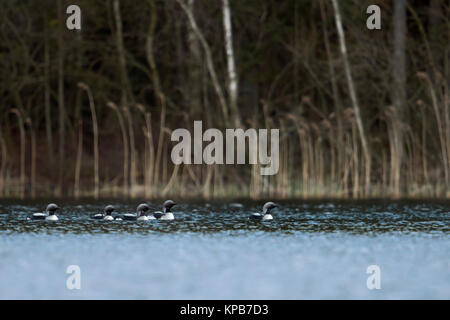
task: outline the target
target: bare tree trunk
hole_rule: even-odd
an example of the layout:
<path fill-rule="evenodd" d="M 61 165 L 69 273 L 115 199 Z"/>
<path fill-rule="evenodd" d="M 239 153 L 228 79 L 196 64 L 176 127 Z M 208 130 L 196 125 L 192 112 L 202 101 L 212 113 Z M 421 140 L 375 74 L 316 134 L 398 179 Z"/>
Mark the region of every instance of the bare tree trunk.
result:
<path fill-rule="evenodd" d="M 151 19 L 149 29 L 147 36 L 146 48 L 147 62 L 148 62 L 152 72 L 152 80 L 154 88 L 155 101 L 160 103 L 161 108 L 160 127 L 158 140 L 158 144 L 154 169 L 154 174 L 151 175 L 154 177 L 154 183 L 156 186 L 159 182 L 160 165 L 162 153 L 163 139 L 165 125 L 166 109 L 166 103 L 164 94 L 161 88 L 159 76 L 154 58 L 153 46 L 153 42 L 154 34 L 157 22 L 157 11 L 154 1 L 150 1 L 152 18 Z"/>
<path fill-rule="evenodd" d="M 394 83 L 393 90 L 394 113 L 393 116 L 393 139 L 394 151 L 391 155 L 393 182 L 393 191 L 396 198 L 400 197 L 400 187 L 401 167 L 403 155 L 403 135 L 402 124 L 403 112 L 406 102 L 406 89 L 405 85 L 406 81 L 406 57 L 405 53 L 406 23 L 406 0 L 396 0 L 394 3 L 393 26 L 394 30 L 393 41 L 393 45 L 392 66 Z"/>
<path fill-rule="evenodd" d="M 341 172 L 339 171 L 342 167 L 344 155 L 344 148 L 342 148 L 344 139 L 343 135 L 342 106 L 337 84 L 336 76 L 333 64 L 331 51 L 330 47 L 326 22 L 326 14 L 324 5 L 322 0 L 320 0 L 320 5 L 325 47 L 326 49 L 328 61 L 328 66 L 331 80 L 333 96 L 335 105 L 335 109 L 337 125 L 337 154 L 338 152 L 337 161 L 337 179 L 339 180 L 341 177 Z M 332 128 L 329 130 L 333 130 Z"/>
<path fill-rule="evenodd" d="M 159 75 L 156 67 L 156 63 L 154 57 L 153 47 L 153 43 L 154 35 L 157 23 L 157 9 L 154 0 L 149 0 L 151 7 L 151 19 L 149 27 L 149 30 L 147 34 L 146 45 L 146 55 L 147 61 L 151 69 L 152 75 L 152 79 L 154 94 L 155 102 L 159 102 L 162 108 L 162 103 L 161 98 L 163 95 L 161 88 Z"/>
<path fill-rule="evenodd" d="M 118 107 L 114 103 L 110 102 L 108 102 L 107 106 L 111 108 L 116 112 L 119 122 L 120 128 L 121 128 L 123 144 L 123 159 L 124 157 L 123 164 L 123 194 L 124 196 L 128 195 L 128 151 L 129 147 L 128 144 L 128 140 L 125 123 Z"/>
<path fill-rule="evenodd" d="M 202 115 L 202 57 L 200 43 L 191 25 L 188 24 L 187 37 L 189 52 L 189 58 L 187 62 L 188 68 L 188 77 L 189 81 L 185 87 L 187 89 L 185 93 L 187 104 L 193 119 L 201 120 Z M 187 6 L 192 13 L 194 13 L 194 0 L 188 0 Z M 204 107 L 208 107 L 205 103 Z"/>
<path fill-rule="evenodd" d="M 432 51 L 431 52 L 435 62 L 440 61 L 442 57 L 443 50 L 439 50 L 439 28 L 441 23 L 442 17 L 441 8 L 442 0 L 430 0 L 428 11 L 428 22 L 429 20 L 428 31 Z"/>
<path fill-rule="evenodd" d="M 58 187 L 58 192 L 57 190 L 59 196 L 63 195 L 64 182 L 65 148 L 65 115 L 64 92 L 64 73 L 63 32 L 64 24 L 63 26 L 62 7 L 62 0 L 58 0 L 57 5 L 59 26 L 58 35 L 58 93 L 59 115 L 59 164 Z"/>
<path fill-rule="evenodd" d="M 121 91 L 121 103 L 123 107 L 128 104 L 127 96 L 129 95 L 130 98 L 132 98 L 132 93 L 128 77 L 126 64 L 124 44 L 123 45 L 123 40 L 122 23 L 120 9 L 120 4 L 119 0 L 113 0 L 113 8 L 116 27 L 116 44 L 118 52 L 119 60 L 120 73 L 121 85 L 122 90 Z"/>
<path fill-rule="evenodd" d="M 151 196 L 152 190 L 153 178 L 153 174 L 155 158 L 154 144 L 153 139 L 151 123 L 151 114 L 147 111 L 145 115 L 147 126 L 147 136 L 149 148 L 149 153 L 148 180 L 148 189 L 149 195 L 147 196 Z"/>
<path fill-rule="evenodd" d="M 99 194 L 99 162 L 98 139 L 98 127 L 95 107 L 93 97 L 90 89 L 87 85 L 83 83 L 79 83 L 79 86 L 86 91 L 89 99 L 90 108 L 92 120 L 93 130 L 94 157 L 94 198 L 98 200 Z"/>
<path fill-rule="evenodd" d="M 241 125 L 240 115 L 238 109 L 238 80 L 236 72 L 234 51 L 233 50 L 232 28 L 231 17 L 231 12 L 229 2 L 229 0 L 222 0 L 223 6 L 222 8 L 223 14 L 224 34 L 225 38 L 225 49 L 227 58 L 228 76 L 228 91 L 229 95 L 230 107 L 235 126 L 238 127 Z"/>
<path fill-rule="evenodd" d="M 78 125 L 78 143 L 76 161 L 75 173 L 74 192 L 74 196 L 77 200 L 78 199 L 80 194 L 80 179 L 81 167 L 83 148 L 83 124 L 82 119 L 80 119 Z"/>
<path fill-rule="evenodd" d="M 47 33 L 46 31 L 45 40 L 44 44 L 45 48 L 44 57 L 45 55 L 44 67 L 45 91 L 44 95 L 45 113 L 45 117 L 46 131 L 47 141 L 48 157 L 50 165 L 50 168 L 54 169 L 54 150 L 53 146 L 52 123 L 51 119 L 50 90 L 50 86 L 49 82 L 50 72 L 49 73 L 50 65 L 50 59 L 48 39 Z M 52 170 L 49 172 L 53 172 Z"/>
<path fill-rule="evenodd" d="M 188 18 L 190 24 L 201 44 L 205 53 L 206 58 L 206 62 L 211 79 L 217 95 L 219 99 L 220 104 L 225 121 L 226 125 L 229 122 L 228 107 L 221 87 L 216 73 L 214 65 L 210 48 L 203 35 L 199 29 L 192 13 L 183 1 L 184 0 L 176 0 L 180 5 L 186 14 Z"/>
<path fill-rule="evenodd" d="M 17 115 L 20 133 L 20 198 L 23 199 L 25 198 L 25 184 L 26 180 L 25 175 L 25 162 L 26 140 L 24 124 L 24 123 L 22 115 L 18 109 L 15 108 L 10 111 Z"/>
<path fill-rule="evenodd" d="M 347 51 L 346 47 L 344 31 L 342 25 L 342 21 L 339 9 L 338 0 L 332 0 L 335 15 L 335 19 L 336 25 L 338 32 L 340 44 L 340 48 L 344 64 L 345 72 L 349 89 L 350 96 L 352 103 L 356 119 L 357 126 L 359 133 L 360 137 L 365 160 L 365 195 L 368 195 L 369 191 L 370 184 L 371 162 L 371 156 L 369 147 L 365 133 L 360 113 L 360 109 L 353 80 L 347 55 Z"/>

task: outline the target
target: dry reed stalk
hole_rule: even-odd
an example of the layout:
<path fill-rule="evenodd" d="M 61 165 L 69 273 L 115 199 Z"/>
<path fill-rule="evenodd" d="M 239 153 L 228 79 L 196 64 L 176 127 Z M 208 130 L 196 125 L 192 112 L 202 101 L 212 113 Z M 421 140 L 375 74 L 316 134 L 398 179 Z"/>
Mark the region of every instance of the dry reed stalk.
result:
<path fill-rule="evenodd" d="M 189 166 L 184 166 L 187 168 L 188 172 L 188 173 L 190 177 L 193 181 L 195 184 L 195 189 L 197 189 L 201 188 L 201 184 L 198 178 L 192 170 L 192 167 L 188 165 Z"/>
<path fill-rule="evenodd" d="M 149 153 L 150 157 L 149 158 L 149 166 L 148 170 L 149 182 L 150 193 L 151 192 L 153 183 L 153 175 L 155 163 L 155 154 L 153 138 L 152 132 L 151 121 L 151 115 L 148 111 L 148 113 L 146 113 L 146 122 L 148 123 L 147 127 L 148 129 L 148 133 Z"/>
<path fill-rule="evenodd" d="M 147 200 L 150 196 L 150 189 L 149 174 L 148 170 L 149 166 L 149 162 L 148 158 L 149 158 L 148 134 L 147 130 L 147 126 L 143 126 L 142 128 L 142 132 L 145 138 L 146 138 L 145 143 L 144 150 L 144 154 L 142 158 L 143 167 L 144 181 L 144 195 Z"/>
<path fill-rule="evenodd" d="M 307 198 L 309 177 L 308 175 L 309 171 L 308 150 L 307 145 L 305 140 L 306 132 L 304 129 L 299 129 L 298 132 L 300 143 L 301 152 L 302 164 L 302 188 L 303 198 Z"/>
<path fill-rule="evenodd" d="M 221 195 L 225 195 L 224 178 L 223 179 L 224 175 L 224 170 L 220 170 L 219 173 L 219 183 L 220 193 Z"/>
<path fill-rule="evenodd" d="M 26 140 L 24 124 L 23 118 L 21 112 L 16 108 L 12 108 L 11 112 L 17 115 L 20 133 L 20 194 L 20 198 L 23 199 L 25 198 L 25 160 Z"/>
<path fill-rule="evenodd" d="M 130 191 L 131 198 L 135 198 L 136 196 L 137 173 L 137 164 L 135 144 L 134 129 L 134 125 L 131 114 L 127 106 L 123 106 L 122 109 L 124 113 L 127 120 L 130 151 Z"/>
<path fill-rule="evenodd" d="M 419 71 L 418 76 L 420 78 L 426 80 L 429 87 L 430 94 L 432 102 L 432 106 L 434 111 L 438 128 L 439 137 L 441 145 L 441 154 L 443 162 L 444 171 L 446 184 L 448 187 L 449 183 L 449 154 L 447 148 L 448 143 L 446 141 L 446 137 L 444 124 L 442 122 L 442 114 L 441 114 L 437 97 L 435 90 L 428 75 Z"/>
<path fill-rule="evenodd" d="M 162 154 L 163 138 L 165 126 L 166 108 L 165 98 L 161 94 L 160 99 L 162 107 L 160 119 L 160 127 L 156 157 L 155 167 L 154 174 L 154 184 L 156 187 L 159 183 L 159 176 L 161 157 Z"/>
<path fill-rule="evenodd" d="M 424 182 L 427 186 L 429 183 L 429 178 L 427 166 L 427 154 L 426 149 L 427 151 L 426 145 L 427 147 L 426 132 L 426 113 L 422 112 L 422 138 L 421 136 L 422 144 L 422 148 L 421 146 L 422 152 L 422 162 L 423 170 Z"/>
<path fill-rule="evenodd" d="M 128 191 L 128 152 L 129 148 L 128 143 L 128 138 L 125 123 L 122 115 L 119 109 L 116 104 L 112 102 L 107 102 L 107 106 L 114 110 L 118 118 L 119 124 L 121 129 L 123 145 L 123 188 L 122 192 L 124 197 L 128 196 L 129 192 Z"/>
<path fill-rule="evenodd" d="M 414 175 L 413 171 L 414 165 L 414 150 L 413 152 L 414 147 L 413 142 L 410 136 L 409 135 L 409 140 L 408 137 L 405 137 L 406 153 L 408 156 L 408 153 L 410 157 L 406 156 L 406 159 L 408 159 L 409 165 L 409 170 L 407 170 L 406 181 L 406 186 L 413 186 L 415 183 Z"/>
<path fill-rule="evenodd" d="M 444 115 L 446 122 L 446 143 L 448 156 L 447 157 L 449 169 L 450 171 L 450 111 L 449 113 L 450 105 L 450 99 L 448 89 L 449 91 L 449 83 L 446 79 L 441 79 L 441 88 L 443 87 L 444 88 L 444 92 L 441 91 L 441 102 L 444 106 Z M 447 184 L 447 188 L 446 195 L 447 198 L 450 197 L 450 188 L 449 184 Z M 442 76 L 438 77 L 442 78 Z"/>
<path fill-rule="evenodd" d="M 181 197 L 184 197 L 186 193 L 186 179 L 187 175 L 186 171 L 186 167 L 187 166 L 183 165 L 183 169 L 182 169 L 180 185 L 179 187 L 180 189 L 179 193 Z"/>
<path fill-rule="evenodd" d="M 34 199 L 36 195 L 36 142 L 36 136 L 34 128 L 32 124 L 31 118 L 27 117 L 26 122 L 30 129 L 31 152 L 31 198 Z"/>
<path fill-rule="evenodd" d="M 353 169 L 352 175 L 353 179 L 353 198 L 359 198 L 359 193 L 360 189 L 359 182 L 359 158 L 358 154 L 359 154 L 357 137 L 356 132 L 355 123 L 353 122 L 352 124 L 352 128 L 351 132 L 352 136 L 352 141 Z"/>
<path fill-rule="evenodd" d="M 287 199 L 288 195 L 289 187 L 288 168 L 289 150 L 288 141 L 287 137 L 286 137 L 284 145 L 284 149 L 283 166 L 282 170 L 283 184 L 283 192 L 282 197 Z"/>
<path fill-rule="evenodd" d="M 308 182 L 308 176 L 309 168 L 308 163 L 309 165 L 308 158 L 308 150 L 304 138 L 306 134 L 305 130 L 300 128 L 297 130 L 300 144 L 302 163 L 302 190 L 303 198 L 306 198 L 308 190 L 307 186 Z"/>
<path fill-rule="evenodd" d="M 85 83 L 79 82 L 78 85 L 80 88 L 86 91 L 88 96 L 91 114 L 93 130 L 94 155 L 94 198 L 97 199 L 99 198 L 99 162 L 98 131 L 98 126 L 94 101 L 90 88 Z"/>
<path fill-rule="evenodd" d="M 396 153 L 396 142 L 395 138 L 394 129 L 392 128 L 395 124 L 393 120 L 392 121 L 393 115 L 393 108 L 389 107 L 384 113 L 386 120 L 387 129 L 389 145 L 390 154 L 390 158 L 389 181 L 389 192 L 390 194 L 394 193 L 394 183 L 395 185 L 394 179 L 395 165 L 396 159 L 395 161 Z"/>
<path fill-rule="evenodd" d="M 256 164 L 251 164 L 250 177 L 249 193 L 249 197 L 253 199 L 257 199 L 259 196 L 259 186 L 260 182 L 259 178 L 260 174 L 259 173 L 260 167 L 257 162 Z M 252 145 L 251 147 L 249 144 L 249 153 L 252 152 L 252 156 L 256 159 L 258 159 L 258 146 Z M 248 121 L 251 127 L 256 127 L 257 125 L 257 121 L 256 119 L 252 119 Z M 249 157 L 250 159 L 250 154 Z"/>
<path fill-rule="evenodd" d="M 325 173 L 324 154 L 324 150 L 322 141 L 320 141 L 318 145 L 318 149 L 319 149 L 318 153 L 319 173 L 319 185 L 320 189 L 319 191 L 319 195 L 321 198 L 324 194 L 325 182 Z"/>
<path fill-rule="evenodd" d="M 7 154 L 7 147 L 4 139 L 3 134 L 2 128 L 0 128 L 0 146 L 1 154 L 0 175 L 0 196 L 4 196 L 5 194 L 5 186 L 8 184 L 5 184 L 6 167 L 8 159 Z"/>
<path fill-rule="evenodd" d="M 181 165 L 175 165 L 170 179 L 169 181 L 163 190 L 162 189 L 161 196 L 164 197 L 165 197 L 169 191 L 172 187 L 176 180 L 178 171 L 180 166 Z"/>
<path fill-rule="evenodd" d="M 411 152 L 410 156 L 411 158 L 410 173 L 413 179 L 413 184 L 419 186 L 422 181 L 420 174 L 421 174 L 420 170 L 416 170 L 421 166 L 420 160 L 421 162 L 420 140 L 419 136 L 416 136 L 415 132 L 412 130 L 410 126 L 405 125 L 406 129 L 406 131 L 409 135 L 410 142 L 411 148 Z"/>
<path fill-rule="evenodd" d="M 400 135 L 403 129 L 399 128 L 402 125 L 398 118 L 398 112 L 393 106 L 389 106 L 385 112 L 388 129 L 388 134 L 390 146 L 391 157 L 390 164 L 391 162 L 390 181 L 390 189 L 392 194 L 394 198 L 400 198 L 400 180 L 401 160 L 401 156 L 403 148 L 402 144 L 401 146 Z"/>
<path fill-rule="evenodd" d="M 275 179 L 277 180 L 277 197 L 284 198 L 286 197 L 286 191 L 287 189 L 285 183 L 286 183 L 287 157 L 287 140 L 285 136 L 281 135 L 280 139 L 279 160 L 279 169 L 278 174 L 275 175 Z M 281 132 L 285 132 L 284 122 L 283 119 L 279 119 L 279 127 Z"/>
<path fill-rule="evenodd" d="M 382 158 L 381 156 L 382 162 L 382 190 L 387 190 L 388 186 L 387 185 L 387 158 L 386 153 L 383 149 L 382 154 Z"/>
<path fill-rule="evenodd" d="M 211 182 L 213 170 L 213 166 L 211 165 L 206 165 L 206 171 L 207 171 L 204 183 L 203 192 L 202 190 L 202 195 L 204 199 L 209 199 L 211 196 Z"/>
<path fill-rule="evenodd" d="M 6 168 L 5 184 L 7 187 L 4 191 L 4 196 L 9 197 L 11 194 L 11 175 L 10 171 L 12 171 L 8 168 L 7 170 Z"/>
<path fill-rule="evenodd" d="M 336 179 L 336 161 L 335 148 L 336 140 L 334 137 L 334 131 L 332 127 L 330 122 L 326 119 L 322 121 L 322 125 L 328 130 L 328 138 L 330 146 L 329 148 L 330 150 L 330 179 L 333 183 Z"/>
<path fill-rule="evenodd" d="M 349 194 L 349 188 L 348 184 L 350 172 L 350 166 L 352 162 L 352 157 L 351 153 L 350 155 L 345 154 L 347 157 L 347 159 L 344 158 L 344 165 L 343 186 L 343 190 L 344 192 L 342 196 L 345 198 L 347 198 Z M 345 138 L 346 150 L 352 150 L 351 145 L 352 138 L 348 132 L 345 133 Z"/>
<path fill-rule="evenodd" d="M 312 130 L 307 130 L 306 133 L 305 138 L 308 152 L 307 152 L 309 164 L 309 168 L 310 168 L 308 175 L 309 178 L 307 182 L 308 192 L 309 195 L 313 192 L 313 188 L 315 184 L 315 172 L 316 164 L 314 160 L 314 153 L 313 138 L 313 134 Z"/>
<path fill-rule="evenodd" d="M 162 177 L 161 181 L 162 183 L 166 183 L 167 181 L 168 162 L 167 161 L 167 143 L 163 142 L 163 146 L 162 167 Z"/>
<path fill-rule="evenodd" d="M 144 116 L 146 125 L 144 132 L 144 135 L 147 139 L 147 144 L 145 161 L 146 165 L 145 174 L 146 179 L 145 180 L 145 190 L 146 198 L 150 197 L 152 192 L 153 169 L 154 167 L 154 156 L 155 158 L 154 149 L 152 132 L 151 123 L 151 112 L 146 112 L 144 106 L 138 103 L 137 107 L 141 112 Z"/>
<path fill-rule="evenodd" d="M 80 183 L 81 165 L 82 161 L 83 145 L 83 122 L 81 118 L 78 123 L 78 141 L 77 152 L 75 170 L 74 192 L 74 196 L 77 200 L 78 199 L 80 195 Z"/>

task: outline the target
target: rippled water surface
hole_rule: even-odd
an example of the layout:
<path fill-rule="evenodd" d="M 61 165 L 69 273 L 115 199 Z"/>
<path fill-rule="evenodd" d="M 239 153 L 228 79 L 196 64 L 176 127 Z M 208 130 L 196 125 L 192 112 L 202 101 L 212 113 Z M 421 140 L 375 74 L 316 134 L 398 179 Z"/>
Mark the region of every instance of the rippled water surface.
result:
<path fill-rule="evenodd" d="M 421 298 L 450 299 L 450 203 L 430 201 L 424 202 L 280 202 L 280 207 L 273 212 L 274 221 L 267 222 L 248 221 L 249 214 L 260 209 L 262 202 L 242 202 L 242 207 L 231 206 L 227 203 L 191 202 L 174 207 L 175 221 L 117 222 L 92 221 L 91 216 L 101 211 L 106 203 L 113 204 L 119 213 L 132 213 L 139 202 L 127 203 L 115 201 L 86 202 L 60 201 L 59 222 L 28 221 L 27 217 L 33 212 L 42 211 L 47 203 L 8 201 L 0 202 L 0 298 L 65 299 L 222 299 L 382 299 Z M 367 290 L 367 266 L 376 264 L 381 269 L 381 290 Z M 81 290 L 69 290 L 66 286 L 68 265 L 79 265 L 81 272 Z M 150 203 L 152 210 L 160 210 L 160 202 Z"/>

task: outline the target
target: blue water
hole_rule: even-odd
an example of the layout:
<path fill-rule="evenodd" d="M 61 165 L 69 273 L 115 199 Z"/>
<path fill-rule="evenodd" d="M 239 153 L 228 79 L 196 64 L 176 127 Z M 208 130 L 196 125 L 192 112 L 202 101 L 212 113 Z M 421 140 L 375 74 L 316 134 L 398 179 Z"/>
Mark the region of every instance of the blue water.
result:
<path fill-rule="evenodd" d="M 26 221 L 28 214 L 46 207 L 44 202 L 28 203 L 0 202 L 0 299 L 7 299 L 450 299 L 450 216 L 447 203 L 423 202 L 284 202 L 273 214 L 275 221 L 265 223 L 247 221 L 249 213 L 259 210 L 261 202 L 244 202 L 242 208 L 232 208 L 226 203 L 187 203 L 174 208 L 175 221 L 119 222 L 95 221 L 89 218 L 93 213 L 98 213 L 107 201 L 76 204 L 72 202 L 59 203 L 61 209 L 59 222 Z M 79 265 L 81 273 L 79 290 L 69 290 L 65 283 L 70 275 L 65 272 L 69 265 Z M 369 276 L 366 272 L 368 265 L 379 265 L 381 289 L 369 290 L 365 284 Z M 109 201 L 122 213 L 134 211 L 136 204 Z M 151 203 L 152 209 L 160 209 L 160 203 Z"/>

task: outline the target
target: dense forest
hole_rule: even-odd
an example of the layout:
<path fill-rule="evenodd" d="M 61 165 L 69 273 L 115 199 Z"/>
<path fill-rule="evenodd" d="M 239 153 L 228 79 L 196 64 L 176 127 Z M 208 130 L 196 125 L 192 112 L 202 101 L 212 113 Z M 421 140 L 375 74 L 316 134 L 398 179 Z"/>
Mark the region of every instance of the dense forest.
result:
<path fill-rule="evenodd" d="M 0 197 L 165 197 L 244 197 L 303 198 L 446 197 L 450 196 L 450 5 L 448 1 L 364 0 L 144 0 L 140 1 L 122 0 L 3 0 L 0 10 Z M 175 128 L 192 129 L 194 120 L 202 120 L 204 128 L 280 128 L 280 170 L 276 176 L 260 176 L 258 165 L 173 165 L 170 154 L 173 144 L 169 136 Z M 69 30 L 66 25 L 68 5 L 77 4 L 81 10 L 81 30 Z M 381 8 L 381 29 L 368 30 L 366 8 L 374 3 Z"/>

